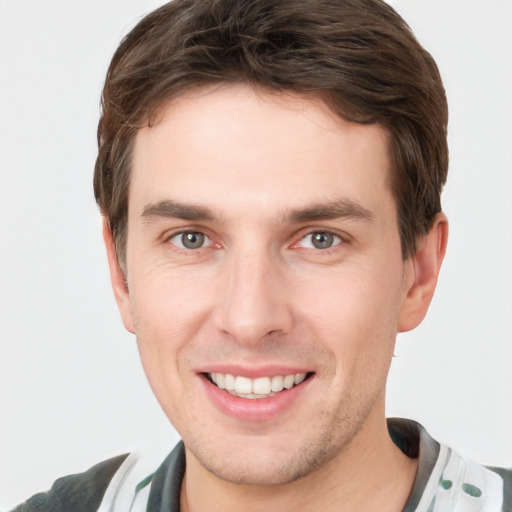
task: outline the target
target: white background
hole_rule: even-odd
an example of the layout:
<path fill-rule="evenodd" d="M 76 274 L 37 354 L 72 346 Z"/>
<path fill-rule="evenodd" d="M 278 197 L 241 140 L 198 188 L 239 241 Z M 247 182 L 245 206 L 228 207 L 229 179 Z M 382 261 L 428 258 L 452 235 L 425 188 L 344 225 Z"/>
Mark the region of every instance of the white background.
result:
<path fill-rule="evenodd" d="M 166 453 L 178 439 L 152 396 L 139 364 L 134 338 L 123 331 L 109 286 L 105 254 L 101 243 L 99 216 L 92 195 L 92 179 L 100 90 L 109 59 L 120 39 L 140 16 L 161 3 L 155 0 L 45 0 L 0 0 L 0 509 L 6 509 L 34 492 L 48 488 L 56 477 L 84 470 L 104 458 L 135 449 Z M 397 0 L 393 2 L 437 60 L 447 87 L 450 106 L 451 165 L 449 182 L 444 195 L 444 207 L 451 221 L 451 237 L 438 291 L 426 321 L 416 332 L 400 336 L 389 382 L 388 414 L 420 419 L 434 436 L 482 462 L 512 466 L 512 153 L 512 2 L 508 0 Z"/>

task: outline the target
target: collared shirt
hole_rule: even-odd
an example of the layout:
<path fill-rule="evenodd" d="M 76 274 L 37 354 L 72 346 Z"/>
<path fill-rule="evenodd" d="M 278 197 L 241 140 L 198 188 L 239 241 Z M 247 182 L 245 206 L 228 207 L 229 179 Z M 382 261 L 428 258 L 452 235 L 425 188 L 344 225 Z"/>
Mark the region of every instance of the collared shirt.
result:
<path fill-rule="evenodd" d="M 147 476 L 140 475 L 140 458 L 133 454 L 120 456 L 98 464 L 85 473 L 58 479 L 50 491 L 36 495 L 12 512 L 97 512 L 180 512 L 180 491 L 185 469 L 185 447 L 181 441 L 155 472 Z M 402 512 L 512 512 L 512 471 L 495 468 L 488 468 L 464 459 L 453 450 L 435 441 L 421 425 L 410 420 L 390 419 L 387 424 L 390 435 L 394 442 L 407 456 L 418 459 L 418 469 L 410 495 Z"/>

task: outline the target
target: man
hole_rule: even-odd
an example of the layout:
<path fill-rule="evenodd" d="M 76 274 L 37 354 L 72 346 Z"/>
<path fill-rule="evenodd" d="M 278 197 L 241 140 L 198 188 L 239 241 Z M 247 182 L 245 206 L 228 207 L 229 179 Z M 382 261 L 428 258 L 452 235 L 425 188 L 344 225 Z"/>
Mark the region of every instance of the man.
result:
<path fill-rule="evenodd" d="M 433 294 L 446 245 L 448 224 L 439 204 L 447 169 L 446 102 L 436 65 L 394 11 L 380 1 L 174 1 L 144 18 L 123 41 L 113 59 L 105 84 L 94 190 L 104 218 L 104 233 L 114 291 L 126 330 L 136 333 L 144 368 L 158 401 L 184 440 L 152 475 L 138 475 L 132 458 L 120 457 L 100 464 L 85 474 L 64 478 L 47 494 L 33 497 L 19 510 L 117 510 L 126 495 L 132 510 L 335 510 L 510 510 L 510 473 L 480 467 L 433 440 L 418 424 L 404 420 L 386 422 L 384 414 L 385 384 L 397 332 L 413 329 L 423 320 Z"/>

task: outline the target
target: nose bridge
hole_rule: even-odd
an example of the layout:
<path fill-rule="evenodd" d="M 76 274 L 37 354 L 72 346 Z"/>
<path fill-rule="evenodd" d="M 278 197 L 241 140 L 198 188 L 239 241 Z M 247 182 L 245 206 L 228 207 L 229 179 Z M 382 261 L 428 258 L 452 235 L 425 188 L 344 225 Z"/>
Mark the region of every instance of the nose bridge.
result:
<path fill-rule="evenodd" d="M 291 327 L 292 317 L 286 295 L 283 291 L 285 287 L 285 272 L 279 257 L 266 248 L 247 247 L 232 252 L 229 257 L 224 280 L 225 286 L 222 292 L 223 300 L 219 302 L 217 314 L 218 328 L 228 333 L 240 343 L 247 344 L 255 344 L 270 332 L 288 332 Z"/>

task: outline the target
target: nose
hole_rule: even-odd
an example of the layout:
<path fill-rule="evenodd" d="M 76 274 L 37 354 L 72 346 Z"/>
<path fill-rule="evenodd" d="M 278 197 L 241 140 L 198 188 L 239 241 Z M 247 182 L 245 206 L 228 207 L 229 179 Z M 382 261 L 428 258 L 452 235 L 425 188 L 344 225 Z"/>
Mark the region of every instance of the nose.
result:
<path fill-rule="evenodd" d="M 270 335 L 288 334 L 291 330 L 293 325 L 293 316 L 290 304 L 290 298 L 285 281 L 285 271 L 282 264 L 270 255 L 244 252 L 231 257 L 223 272 L 222 288 L 214 317 L 216 328 L 223 332 L 228 334 L 238 343 L 248 346 L 257 344 Z"/>

